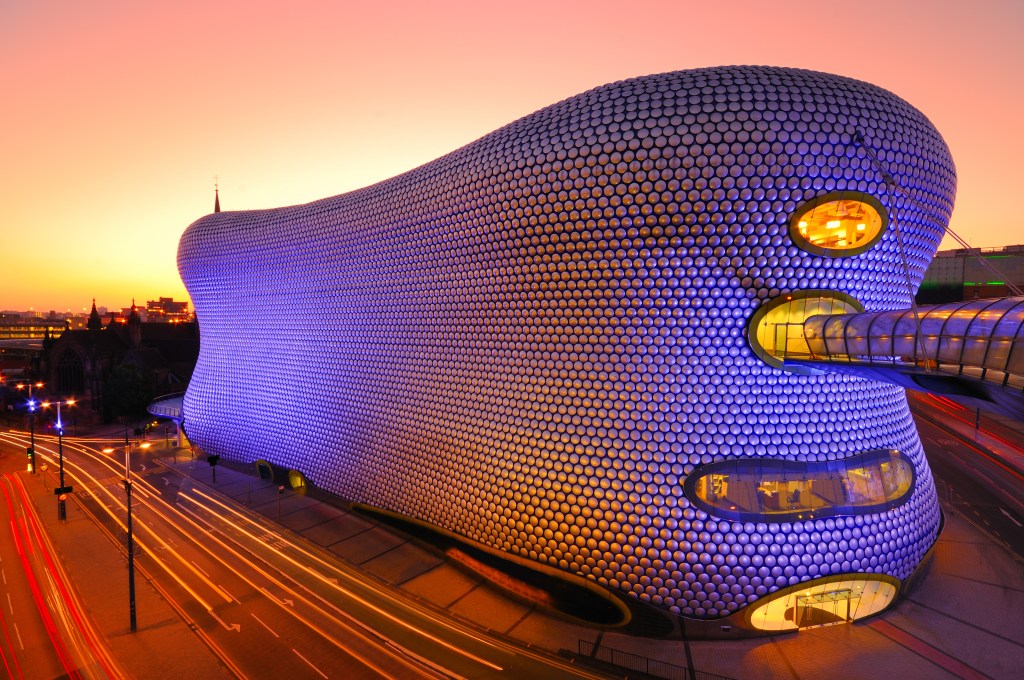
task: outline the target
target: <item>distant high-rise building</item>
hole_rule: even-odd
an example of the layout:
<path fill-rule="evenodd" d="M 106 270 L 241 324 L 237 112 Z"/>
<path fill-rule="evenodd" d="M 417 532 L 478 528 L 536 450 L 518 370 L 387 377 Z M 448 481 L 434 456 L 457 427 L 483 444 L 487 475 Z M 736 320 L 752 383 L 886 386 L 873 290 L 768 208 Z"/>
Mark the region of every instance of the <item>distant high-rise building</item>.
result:
<path fill-rule="evenodd" d="M 161 297 L 156 300 L 147 301 L 145 312 L 148 321 L 153 322 L 185 322 L 191 320 L 191 315 L 189 311 L 189 302 L 185 301 L 176 301 L 168 297 Z"/>

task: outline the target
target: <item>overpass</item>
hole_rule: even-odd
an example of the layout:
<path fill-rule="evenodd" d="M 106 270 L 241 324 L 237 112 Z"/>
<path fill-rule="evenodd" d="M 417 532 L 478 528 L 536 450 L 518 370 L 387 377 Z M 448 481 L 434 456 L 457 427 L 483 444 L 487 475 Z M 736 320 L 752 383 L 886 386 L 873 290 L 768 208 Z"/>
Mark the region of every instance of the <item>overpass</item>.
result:
<path fill-rule="evenodd" d="M 181 446 L 181 438 L 183 417 L 182 410 L 183 399 L 185 394 L 184 392 L 178 392 L 158 397 L 151 402 L 147 408 L 148 412 L 152 415 L 158 417 L 171 419 L 174 423 L 176 427 L 176 435 L 177 445 Z"/>
<path fill-rule="evenodd" d="M 784 366 L 853 374 L 947 396 L 970 406 L 998 411 L 1015 418 L 1024 417 L 1024 296 L 944 304 L 893 311 L 813 315 L 803 321 L 803 342 L 788 344 L 779 356 Z"/>

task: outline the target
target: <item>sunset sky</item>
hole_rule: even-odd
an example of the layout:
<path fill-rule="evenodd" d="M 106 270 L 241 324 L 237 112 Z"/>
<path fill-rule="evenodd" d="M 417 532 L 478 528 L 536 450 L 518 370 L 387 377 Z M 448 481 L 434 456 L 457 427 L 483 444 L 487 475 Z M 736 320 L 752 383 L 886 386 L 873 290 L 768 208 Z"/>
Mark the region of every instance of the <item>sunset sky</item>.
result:
<path fill-rule="evenodd" d="M 399 2 L 158 0 L 0 0 L 0 223 L 3 259 L 0 310 L 80 311 L 96 301 L 112 309 L 164 295 L 186 300 L 175 262 L 178 239 L 189 223 L 212 211 L 214 178 L 218 177 L 224 210 L 281 207 L 343 193 L 407 171 L 545 106 L 604 83 L 640 75 L 724 64 L 759 64 L 802 67 L 863 79 L 890 90 L 922 110 L 945 137 L 958 168 L 958 197 L 951 227 L 974 247 L 1024 243 L 1024 223 L 1010 206 L 1024 199 L 1020 124 L 1024 101 L 1024 3 L 1019 0 L 902 0 L 730 2 L 556 0 Z"/>

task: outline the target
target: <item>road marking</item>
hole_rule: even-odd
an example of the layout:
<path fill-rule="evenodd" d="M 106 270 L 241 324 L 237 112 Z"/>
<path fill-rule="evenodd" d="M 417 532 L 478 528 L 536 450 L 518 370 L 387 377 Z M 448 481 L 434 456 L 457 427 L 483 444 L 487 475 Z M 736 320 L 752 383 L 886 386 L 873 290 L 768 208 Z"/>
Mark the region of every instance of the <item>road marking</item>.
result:
<path fill-rule="evenodd" d="M 254 618 L 270 632 L 275 637 L 280 637 L 279 635 L 258 617 L 253 613 L 250 614 Z"/>
<path fill-rule="evenodd" d="M 241 604 L 239 600 L 230 593 L 223 585 L 219 585 L 220 588 L 234 601 L 238 604 Z"/>
<path fill-rule="evenodd" d="M 195 561 L 191 561 L 192 565 L 201 573 L 207 578 L 209 578 L 209 575 L 201 568 L 197 565 Z"/>
<path fill-rule="evenodd" d="M 17 639 L 18 639 L 19 646 L 21 650 L 25 650 L 25 648 L 17 623 L 14 623 L 13 626 L 15 630 Z"/>
<path fill-rule="evenodd" d="M 1000 510 L 1002 514 L 1003 514 L 1019 527 L 1024 526 L 1024 525 L 1015 518 L 1005 509 L 1001 507 Z"/>
<path fill-rule="evenodd" d="M 280 599 L 275 596 L 269 589 L 265 587 L 261 587 L 261 590 L 272 600 L 279 604 L 284 605 L 290 606 L 294 609 L 294 600 L 288 599 Z"/>
<path fill-rule="evenodd" d="M 300 653 L 296 649 L 292 648 L 292 651 L 301 659 L 324 678 L 326 679 L 329 677 L 307 659 Z"/>
<path fill-rule="evenodd" d="M 12 603 L 11 597 L 9 592 L 8 591 L 7 596 L 10 611 L 12 616 L 14 616 L 13 601 Z"/>
<path fill-rule="evenodd" d="M 236 632 L 240 632 L 241 628 L 240 624 L 236 623 L 230 625 L 224 622 L 213 610 L 209 610 L 209 614 L 222 625 L 225 629 L 229 630 L 233 630 Z"/>

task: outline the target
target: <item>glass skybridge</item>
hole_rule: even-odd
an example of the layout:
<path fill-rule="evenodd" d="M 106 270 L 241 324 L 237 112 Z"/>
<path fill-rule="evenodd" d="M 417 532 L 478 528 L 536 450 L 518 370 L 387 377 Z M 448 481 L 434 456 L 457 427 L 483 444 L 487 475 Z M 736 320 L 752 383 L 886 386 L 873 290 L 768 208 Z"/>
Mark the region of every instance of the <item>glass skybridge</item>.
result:
<path fill-rule="evenodd" d="M 967 400 L 971 405 L 986 406 L 1019 417 L 1024 411 L 1024 296 L 918 307 L 916 317 L 913 310 L 812 315 L 803 320 L 800 342 L 775 347 L 775 357 L 786 368 L 847 372 Z"/>

